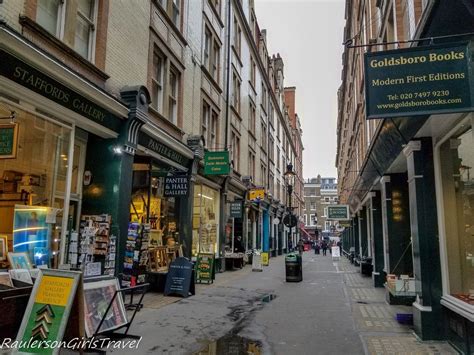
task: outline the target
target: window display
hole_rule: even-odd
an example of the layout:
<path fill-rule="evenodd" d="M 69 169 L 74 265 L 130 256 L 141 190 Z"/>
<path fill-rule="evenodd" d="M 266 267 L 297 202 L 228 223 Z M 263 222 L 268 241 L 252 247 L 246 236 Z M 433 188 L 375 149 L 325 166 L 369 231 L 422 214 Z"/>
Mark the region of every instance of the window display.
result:
<path fill-rule="evenodd" d="M 0 158 L 0 234 L 7 236 L 9 244 L 13 246 L 11 251 L 18 252 L 26 252 L 33 263 L 40 265 L 50 265 L 58 250 L 58 242 L 60 238 L 61 214 L 59 213 L 64 207 L 64 197 L 66 192 L 67 168 L 71 160 L 68 156 L 70 146 L 71 128 L 67 125 L 59 121 L 31 111 L 22 110 L 15 105 L 0 102 L 0 124 L 5 128 L 2 132 L 2 142 Z M 6 126 L 14 126 L 12 131 Z"/>
<path fill-rule="evenodd" d="M 220 196 L 218 191 L 204 185 L 195 185 L 194 191 L 193 212 L 193 236 L 192 255 L 196 256 L 200 253 L 212 253 L 218 256 L 218 237 Z"/>
<path fill-rule="evenodd" d="M 450 295 L 469 304 L 474 305 L 474 170 L 474 133 L 471 124 L 466 124 L 461 126 L 460 130 L 441 145 L 439 159 L 440 163 L 441 183 L 444 215 L 445 237 L 448 274 L 448 291 Z"/>

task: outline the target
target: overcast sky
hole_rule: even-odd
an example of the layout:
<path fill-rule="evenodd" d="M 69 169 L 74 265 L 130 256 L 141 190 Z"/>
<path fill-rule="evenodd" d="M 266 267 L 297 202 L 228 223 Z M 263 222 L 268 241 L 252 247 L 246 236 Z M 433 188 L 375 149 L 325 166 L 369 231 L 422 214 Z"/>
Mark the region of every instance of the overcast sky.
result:
<path fill-rule="evenodd" d="M 255 0 L 256 14 L 260 29 L 267 29 L 267 44 L 270 55 L 279 52 L 285 63 L 285 86 L 296 86 L 296 110 L 302 122 L 304 151 L 303 156 L 303 171 L 305 179 L 319 175 L 337 177 L 335 165 L 336 143 L 337 97 L 337 90 L 341 82 L 341 59 L 343 48 L 342 44 L 344 21 L 344 0 Z"/>

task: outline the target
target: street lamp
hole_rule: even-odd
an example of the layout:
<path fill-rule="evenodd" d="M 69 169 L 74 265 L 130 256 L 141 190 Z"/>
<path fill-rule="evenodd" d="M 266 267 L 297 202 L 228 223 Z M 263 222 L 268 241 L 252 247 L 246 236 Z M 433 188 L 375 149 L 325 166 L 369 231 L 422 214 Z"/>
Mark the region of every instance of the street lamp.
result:
<path fill-rule="evenodd" d="M 293 216 L 292 209 L 292 201 L 291 197 L 295 180 L 296 173 L 293 170 L 293 166 L 290 162 L 287 166 L 287 170 L 284 174 L 284 178 L 287 185 L 288 202 L 289 222 L 289 235 L 287 243 L 288 248 L 289 246 L 289 240 L 291 239 L 292 235 Z"/>

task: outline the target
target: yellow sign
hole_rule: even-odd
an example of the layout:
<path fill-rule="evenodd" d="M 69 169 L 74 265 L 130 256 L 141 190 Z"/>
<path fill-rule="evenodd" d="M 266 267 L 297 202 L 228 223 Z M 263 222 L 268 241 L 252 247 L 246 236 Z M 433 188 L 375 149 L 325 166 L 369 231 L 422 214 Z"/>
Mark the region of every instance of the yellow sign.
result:
<path fill-rule="evenodd" d="M 269 253 L 267 252 L 262 252 L 261 255 L 261 261 L 263 266 L 269 266 Z"/>
<path fill-rule="evenodd" d="M 36 295 L 35 302 L 38 303 L 54 305 L 61 306 L 67 306 L 69 297 L 74 284 L 74 279 L 72 278 L 49 276 L 43 275 Z"/>
<path fill-rule="evenodd" d="M 249 192 L 249 200 L 251 201 L 255 201 L 260 200 L 260 201 L 264 200 L 265 195 L 265 191 L 264 188 L 257 188 L 253 189 L 250 189 Z"/>

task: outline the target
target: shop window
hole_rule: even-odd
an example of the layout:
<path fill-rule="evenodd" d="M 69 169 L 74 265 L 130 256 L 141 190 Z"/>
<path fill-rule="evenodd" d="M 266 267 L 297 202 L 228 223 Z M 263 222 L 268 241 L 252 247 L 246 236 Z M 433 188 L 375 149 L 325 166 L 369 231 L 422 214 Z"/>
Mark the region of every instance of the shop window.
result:
<path fill-rule="evenodd" d="M 58 255 L 62 229 L 62 211 L 67 209 L 64 204 L 70 171 L 69 164 L 74 163 L 69 155 L 71 140 L 71 128 L 57 120 L 42 115 L 33 111 L 27 111 L 0 101 L 0 127 L 4 138 L 6 133 L 10 138 L 2 141 L 0 152 L 0 235 L 8 237 L 8 252 L 27 252 L 31 262 L 37 265 L 48 265 L 56 268 L 59 262 Z M 11 122 L 8 118 L 13 110 L 15 117 Z M 9 128 L 11 133 L 16 132 L 16 136 L 8 134 Z M 11 149 L 11 154 L 7 154 Z"/>
<path fill-rule="evenodd" d="M 218 243 L 220 197 L 219 191 L 204 185 L 195 185 L 194 189 L 193 210 L 193 228 L 192 251 L 192 255 L 196 256 L 200 253 L 212 253 L 218 256 Z"/>
<path fill-rule="evenodd" d="M 474 305 L 474 245 L 473 241 L 474 231 L 474 137 L 472 125 L 464 124 L 458 132 L 441 144 L 439 152 L 440 171 L 442 194 L 442 210 L 444 214 L 444 231 L 447 259 L 448 293 L 452 296 L 470 305 Z"/>
<path fill-rule="evenodd" d="M 155 163 L 134 163 L 133 167 L 132 196 L 130 208 L 130 222 L 150 223 L 150 246 L 155 247 L 165 246 L 178 248 L 182 244 L 179 226 L 180 197 L 164 197 L 164 187 L 165 177 L 169 174 L 172 169 L 167 165 Z"/>

